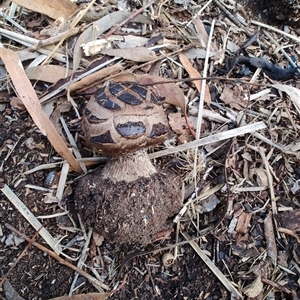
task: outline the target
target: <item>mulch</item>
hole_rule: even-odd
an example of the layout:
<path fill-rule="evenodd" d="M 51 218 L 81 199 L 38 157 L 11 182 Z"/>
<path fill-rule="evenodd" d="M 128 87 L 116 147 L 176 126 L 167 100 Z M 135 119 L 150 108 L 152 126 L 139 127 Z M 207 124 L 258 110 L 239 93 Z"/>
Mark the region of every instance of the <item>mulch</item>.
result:
<path fill-rule="evenodd" d="M 203 1 L 198 4 L 192 1 L 149 1 L 143 7 L 139 1 L 51 1 L 35 0 L 35 7 L 23 0 L 1 3 L 2 22 L 0 26 L 1 38 L 0 146 L 0 299 L 267 299 L 299 299 L 300 248 L 299 231 L 300 149 L 299 32 L 295 2 L 282 2 L 287 7 L 278 19 L 278 0 L 272 9 L 260 1 Z M 108 158 L 87 148 L 82 139 L 81 119 L 86 104 L 94 93 L 109 81 L 135 81 L 163 94 L 164 108 L 172 131 L 165 144 L 148 149 L 149 156 L 156 167 L 172 169 L 181 179 L 182 204 L 171 220 L 172 228 L 146 246 L 138 243 L 115 243 L 92 227 L 86 227 L 78 214 L 74 192 L 84 178 L 98 176 Z M 86 195 L 89 190 L 87 186 L 81 190 Z M 110 218 L 116 223 L 117 216 Z"/>

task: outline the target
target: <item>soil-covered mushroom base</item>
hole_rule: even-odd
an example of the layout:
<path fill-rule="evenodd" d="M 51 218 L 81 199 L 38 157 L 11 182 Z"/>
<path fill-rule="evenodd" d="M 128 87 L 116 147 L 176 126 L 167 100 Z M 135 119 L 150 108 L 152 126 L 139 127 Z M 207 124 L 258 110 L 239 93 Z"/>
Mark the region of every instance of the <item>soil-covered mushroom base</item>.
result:
<path fill-rule="evenodd" d="M 79 214 L 87 227 L 94 227 L 94 230 L 100 234 L 110 242 L 123 243 L 136 243 L 145 245 L 164 236 L 173 226 L 171 218 L 180 210 L 181 206 L 180 179 L 177 175 L 167 169 L 165 172 L 160 172 L 153 174 L 150 178 L 142 177 L 132 182 L 120 181 L 116 183 L 109 179 L 104 179 L 100 172 L 95 172 L 84 177 L 79 182 L 74 195 Z"/>

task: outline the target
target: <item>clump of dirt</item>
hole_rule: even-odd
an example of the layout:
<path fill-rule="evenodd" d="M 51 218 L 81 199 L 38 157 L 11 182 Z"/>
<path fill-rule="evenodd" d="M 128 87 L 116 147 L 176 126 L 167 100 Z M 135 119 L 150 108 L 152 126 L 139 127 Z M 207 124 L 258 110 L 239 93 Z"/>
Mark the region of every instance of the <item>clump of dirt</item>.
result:
<path fill-rule="evenodd" d="M 178 213 L 182 205 L 180 189 L 181 183 L 179 176 L 169 170 L 162 172 L 158 172 L 148 177 L 141 177 L 136 180 L 131 182 L 121 181 L 115 182 L 110 179 L 103 178 L 103 173 L 97 171 L 82 178 L 79 182 L 75 191 L 74 195 L 77 206 L 78 212 L 86 226 L 90 226 L 110 242 L 146 245 L 158 239 L 167 232 L 171 232 L 172 226 L 172 222 L 171 217 Z"/>

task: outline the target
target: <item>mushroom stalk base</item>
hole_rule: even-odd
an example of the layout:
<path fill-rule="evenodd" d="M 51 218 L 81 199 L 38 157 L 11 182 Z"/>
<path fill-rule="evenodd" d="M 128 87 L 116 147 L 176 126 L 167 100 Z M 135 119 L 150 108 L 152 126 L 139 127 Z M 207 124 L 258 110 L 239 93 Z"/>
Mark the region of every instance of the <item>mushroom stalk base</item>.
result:
<path fill-rule="evenodd" d="M 121 156 L 112 158 L 108 161 L 104 167 L 102 174 L 104 179 L 109 179 L 115 182 L 121 181 L 125 181 L 130 182 L 137 180 L 139 178 L 144 177 L 148 178 L 152 175 L 156 173 L 156 169 L 152 164 L 145 150 L 141 150 L 133 153 L 125 154 Z"/>

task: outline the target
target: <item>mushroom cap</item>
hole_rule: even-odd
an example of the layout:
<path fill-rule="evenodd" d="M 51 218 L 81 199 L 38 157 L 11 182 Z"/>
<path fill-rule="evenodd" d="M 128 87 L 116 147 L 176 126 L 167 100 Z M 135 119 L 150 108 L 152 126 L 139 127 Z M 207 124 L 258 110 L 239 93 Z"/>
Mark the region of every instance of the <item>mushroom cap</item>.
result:
<path fill-rule="evenodd" d="M 146 87 L 134 82 L 109 82 L 107 85 L 97 90 L 88 102 L 83 112 L 82 123 L 83 138 L 87 146 L 93 150 L 109 156 L 117 156 L 161 143 L 166 140 L 169 130 L 169 125 L 164 111 L 162 107 L 163 100 L 157 96 L 152 88 Z"/>

